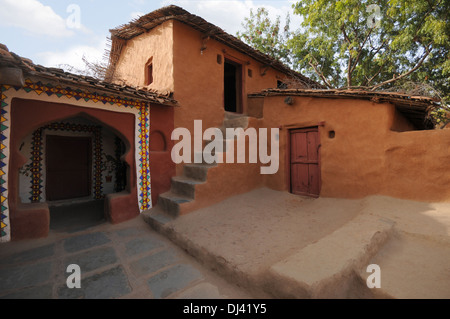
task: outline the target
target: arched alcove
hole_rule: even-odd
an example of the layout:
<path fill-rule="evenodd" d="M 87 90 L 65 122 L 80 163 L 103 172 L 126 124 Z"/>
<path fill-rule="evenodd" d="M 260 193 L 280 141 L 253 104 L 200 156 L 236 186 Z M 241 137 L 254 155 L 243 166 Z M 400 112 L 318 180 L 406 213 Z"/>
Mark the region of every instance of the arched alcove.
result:
<path fill-rule="evenodd" d="M 103 216 L 112 221 L 116 222 L 129 219 L 139 214 L 137 198 L 135 150 L 135 137 L 136 123 L 134 114 L 114 112 L 100 109 L 80 107 L 73 105 L 13 98 L 11 112 L 11 151 L 8 177 L 10 214 L 11 220 L 11 234 L 13 239 L 39 237 L 48 235 L 50 221 L 49 204 L 61 201 L 78 201 L 80 197 L 66 196 L 68 198 L 47 198 L 47 186 L 48 178 L 42 178 L 47 172 L 47 148 L 48 136 L 53 136 L 63 141 L 56 141 L 56 145 L 64 145 L 64 138 L 72 145 L 81 145 L 85 139 L 85 149 L 91 149 L 85 153 L 89 158 L 89 195 L 81 197 L 82 201 L 106 200 Z M 23 189 L 24 178 L 20 176 L 28 168 L 31 173 L 28 177 L 28 194 Z M 71 184 L 71 180 L 66 178 L 59 181 L 64 187 Z M 66 147 L 66 151 L 70 153 L 70 147 Z M 64 157 L 55 160 L 62 162 Z M 110 202 L 119 203 L 113 206 Z"/>
<path fill-rule="evenodd" d="M 152 131 L 150 135 L 150 142 L 151 140 L 150 147 L 150 151 L 153 152 L 163 152 L 167 151 L 167 145 L 166 138 L 163 133 L 164 132 L 158 131 Z"/>

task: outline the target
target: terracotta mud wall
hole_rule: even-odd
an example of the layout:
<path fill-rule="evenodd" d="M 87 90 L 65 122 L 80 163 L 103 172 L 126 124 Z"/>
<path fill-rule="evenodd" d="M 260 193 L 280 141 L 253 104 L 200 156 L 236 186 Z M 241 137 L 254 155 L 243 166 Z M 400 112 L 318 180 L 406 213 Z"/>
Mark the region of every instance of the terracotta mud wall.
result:
<path fill-rule="evenodd" d="M 220 127 L 224 119 L 224 63 L 226 58 L 242 64 L 242 101 L 243 113 L 247 112 L 247 94 L 269 88 L 275 88 L 278 80 L 286 79 L 286 75 L 267 67 L 243 54 L 213 39 L 205 40 L 205 35 L 178 21 L 167 21 L 154 29 L 131 40 L 127 41 L 117 65 L 116 75 L 125 80 L 128 84 L 138 86 L 144 83 L 144 68 L 149 58 L 153 56 L 154 68 L 153 66 L 154 82 L 149 88 L 174 91 L 174 98 L 180 106 L 175 108 L 173 118 L 174 128 L 181 127 L 189 129 L 193 137 L 194 127 L 194 120 L 201 119 L 203 130 L 212 127 Z M 224 199 L 228 196 L 245 192 L 262 184 L 263 179 L 259 173 L 260 164 L 243 165 L 239 164 L 222 164 L 208 172 L 208 183 L 196 187 L 196 197 L 200 198 L 193 205 L 199 206 Z M 152 167 L 152 200 L 156 204 L 156 195 L 169 187 L 167 176 L 163 177 L 163 172 L 172 172 L 171 159 L 165 154 L 151 154 L 150 159 Z M 183 164 L 177 164 L 174 175 L 183 175 Z M 154 127 L 159 121 L 155 120 L 152 111 L 151 118 L 151 130 L 158 130 Z"/>
<path fill-rule="evenodd" d="M 320 138 L 321 174 L 322 185 L 320 195 L 325 197 L 356 198 L 377 194 L 424 201 L 450 200 L 450 164 L 450 130 L 412 131 L 413 127 L 392 105 L 387 103 L 379 104 L 368 101 L 349 99 L 326 99 L 302 97 L 294 97 L 294 105 L 284 104 L 284 97 L 265 97 L 264 106 L 264 127 L 281 127 L 280 136 L 280 169 L 276 175 L 265 175 L 265 185 L 278 190 L 289 191 L 289 152 L 288 147 L 289 129 L 318 126 Z"/>
<path fill-rule="evenodd" d="M 386 161 L 385 168 L 385 187 L 383 190 L 383 194 L 395 197 L 425 201 L 450 201 L 450 129 L 437 130 L 423 131 L 414 131 L 398 133 L 394 132 L 390 133 L 388 142 L 386 143 L 385 154 Z"/>
<path fill-rule="evenodd" d="M 174 108 L 165 106 L 151 105 L 150 124 L 150 152 L 149 156 L 151 180 L 151 193 L 153 206 L 157 204 L 158 195 L 167 191 L 171 188 L 171 177 L 175 175 L 176 168 L 174 163 L 171 158 L 171 151 L 174 144 L 171 138 L 171 134 L 174 128 L 173 120 L 174 116 Z"/>
<path fill-rule="evenodd" d="M 195 200 L 190 202 L 186 203 L 180 205 L 180 214 L 185 214 L 198 209 L 212 205 L 232 196 L 248 192 L 256 188 L 264 186 L 264 177 L 260 173 L 261 163 L 249 163 L 248 158 L 248 142 L 246 145 L 246 163 L 237 163 L 237 140 L 234 141 L 234 163 L 220 163 L 215 167 L 209 169 L 207 175 L 207 183 L 196 185 L 195 192 Z M 249 118 L 249 127 L 253 127 L 258 130 L 263 121 Z M 226 153 L 221 154 L 225 159 Z"/>
<path fill-rule="evenodd" d="M 261 75 L 261 69 L 265 69 L 262 64 L 239 52 L 213 39 L 203 40 L 204 34 L 197 31 L 177 21 L 173 21 L 173 38 L 174 44 L 173 48 L 174 78 L 174 97 L 181 106 L 175 110 L 175 127 L 186 127 L 193 133 L 194 120 L 199 119 L 203 120 L 203 129 L 221 126 L 224 119 L 224 62 L 226 58 L 242 64 L 242 82 L 243 90 L 242 94 L 243 114 L 247 114 L 247 93 L 258 92 L 266 88 L 276 88 L 278 79 L 285 79 L 285 75 L 270 68 L 266 69 L 265 74 Z M 182 174 L 182 165 L 177 165 L 177 174 Z M 248 70 L 252 70 L 250 78 Z M 220 55 L 221 63 L 217 62 Z M 202 46 L 206 48 L 201 51 Z"/>
<path fill-rule="evenodd" d="M 174 88 L 173 71 L 173 32 L 172 21 L 167 21 L 153 29 L 144 35 L 136 37 L 128 41 L 122 50 L 116 69 L 114 76 L 114 81 L 120 83 L 123 79 L 128 85 L 137 86 L 145 86 L 145 66 L 151 57 L 152 58 L 153 68 L 153 83 L 148 86 L 148 88 L 158 90 L 162 92 L 167 91 L 172 92 Z"/>
<path fill-rule="evenodd" d="M 49 229 L 49 212 L 46 203 L 34 204 L 21 204 L 19 197 L 19 170 L 27 160 L 20 152 L 19 148 L 24 138 L 31 132 L 47 123 L 85 114 L 91 118 L 95 119 L 111 128 L 126 142 L 128 151 L 124 159 L 129 167 L 130 178 L 127 191 L 110 199 L 111 203 L 107 203 L 107 207 L 111 208 L 108 213 L 110 221 L 114 223 L 126 220 L 138 215 L 135 159 L 134 161 L 135 147 L 135 119 L 133 114 L 111 112 L 97 109 L 85 108 L 64 104 L 13 98 L 11 112 L 11 126 L 9 176 L 8 182 L 11 225 L 13 240 L 41 237 L 47 236 Z"/>
<path fill-rule="evenodd" d="M 269 127 L 281 127 L 280 136 L 280 168 L 277 174 L 266 177 L 267 186 L 280 190 L 289 190 L 289 163 L 287 150 L 288 146 L 289 129 L 319 126 L 322 186 L 320 195 L 327 197 L 357 198 L 378 192 L 383 184 L 382 168 L 385 162 L 382 156 L 385 141 L 394 117 L 394 107 L 388 104 L 378 104 L 348 99 L 325 99 L 298 97 L 294 97 L 294 102 L 291 106 L 284 103 L 284 97 L 269 97 L 264 100 L 264 126 Z M 329 137 L 330 130 L 335 132 L 334 138 Z"/>

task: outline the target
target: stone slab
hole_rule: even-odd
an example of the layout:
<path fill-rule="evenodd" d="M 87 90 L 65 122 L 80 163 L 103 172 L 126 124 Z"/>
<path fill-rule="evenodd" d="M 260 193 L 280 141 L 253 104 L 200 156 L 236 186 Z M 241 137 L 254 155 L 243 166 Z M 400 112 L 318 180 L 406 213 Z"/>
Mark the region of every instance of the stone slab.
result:
<path fill-rule="evenodd" d="M 58 292 L 59 298 L 64 299 L 111 299 L 120 297 L 131 292 L 131 289 L 128 282 L 127 277 L 122 267 L 119 266 L 86 278 L 82 278 L 81 283 L 81 288 L 74 288 L 70 289 L 65 286 L 60 287 Z"/>
<path fill-rule="evenodd" d="M 64 240 L 64 250 L 70 253 L 73 252 L 77 252 L 86 249 L 105 244 L 111 241 L 103 232 L 98 232 L 94 233 L 90 233 L 73 237 L 67 238 L 69 239 Z"/>
<path fill-rule="evenodd" d="M 155 237 L 148 236 L 146 237 L 134 239 L 126 243 L 125 246 L 127 256 L 131 256 L 150 251 L 160 247 L 164 247 L 164 242 Z"/>
<path fill-rule="evenodd" d="M 184 264 L 180 264 L 159 273 L 148 280 L 148 285 L 155 299 L 159 299 L 168 297 L 171 294 L 185 288 L 190 284 L 197 280 L 203 279 L 202 275 L 198 270 L 193 267 L 189 265 Z"/>
<path fill-rule="evenodd" d="M 117 258 L 114 248 L 110 247 L 103 247 L 94 249 L 80 253 L 76 255 L 68 257 L 64 261 L 64 268 L 71 264 L 77 264 L 80 268 L 82 273 L 92 271 L 105 266 L 116 263 L 118 259 Z"/>
<path fill-rule="evenodd" d="M 138 277 L 153 273 L 163 268 L 173 264 L 177 262 L 178 258 L 173 251 L 163 250 L 163 251 L 144 257 L 134 262 L 130 265 L 132 272 Z"/>

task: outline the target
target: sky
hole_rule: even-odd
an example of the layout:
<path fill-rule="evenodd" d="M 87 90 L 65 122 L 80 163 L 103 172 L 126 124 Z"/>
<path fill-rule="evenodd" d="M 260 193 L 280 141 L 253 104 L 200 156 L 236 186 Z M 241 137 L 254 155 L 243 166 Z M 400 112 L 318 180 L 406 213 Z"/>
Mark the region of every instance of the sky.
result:
<path fill-rule="evenodd" d="M 242 23 L 245 17 L 249 16 L 250 9 L 261 7 L 267 8 L 273 21 L 279 15 L 283 22 L 287 12 L 291 14 L 291 30 L 300 22 L 292 13 L 292 5 L 295 1 L 289 0 L 269 1 L 247 0 L 130 0 L 126 1 L 112 0 L 0 0 L 0 43 L 5 44 L 9 50 L 23 57 L 31 59 L 34 63 L 49 67 L 62 67 L 67 69 L 66 64 L 80 70 L 84 69 L 83 56 L 92 62 L 101 62 L 105 52 L 109 30 L 125 24 L 138 17 L 167 5 L 178 5 L 191 13 L 195 14 L 216 25 L 234 36 L 238 30 L 242 30 Z"/>

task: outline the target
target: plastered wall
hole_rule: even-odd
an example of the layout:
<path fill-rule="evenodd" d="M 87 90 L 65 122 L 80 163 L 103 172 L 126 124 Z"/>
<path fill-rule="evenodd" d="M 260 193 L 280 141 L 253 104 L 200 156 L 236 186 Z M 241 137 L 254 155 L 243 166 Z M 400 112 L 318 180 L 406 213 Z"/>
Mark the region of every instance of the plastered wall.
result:
<path fill-rule="evenodd" d="M 136 86 L 145 86 L 145 66 L 151 57 L 152 58 L 153 68 L 153 83 L 146 87 L 163 92 L 167 91 L 171 93 L 174 89 L 173 66 L 173 30 L 172 21 L 167 21 L 143 35 L 134 38 L 128 41 L 122 50 L 115 72 L 114 77 L 115 82 L 124 82 L 129 85 Z"/>
<path fill-rule="evenodd" d="M 320 137 L 321 175 L 322 185 L 320 196 L 331 197 L 356 198 L 377 194 L 424 201 L 441 201 L 450 199 L 450 166 L 450 130 L 417 131 L 412 129 L 412 125 L 389 103 L 379 104 L 368 101 L 351 99 L 334 99 L 299 97 L 294 97 L 294 105 L 284 104 L 284 97 L 265 97 L 264 106 L 264 127 L 281 127 L 280 136 L 280 169 L 277 174 L 265 176 L 265 184 L 273 189 L 289 191 L 289 148 L 288 141 L 290 129 L 314 126 L 318 126 Z M 330 138 L 330 131 L 334 131 L 334 137 Z"/>
<path fill-rule="evenodd" d="M 174 97 L 179 103 L 181 107 L 176 109 L 174 119 L 175 127 L 186 127 L 193 133 L 194 119 L 202 119 L 203 129 L 213 127 L 220 127 L 224 119 L 224 59 L 229 59 L 242 65 L 242 101 L 243 113 L 247 113 L 247 94 L 260 91 L 267 88 L 276 88 L 278 79 L 284 79 L 285 75 L 270 68 L 263 68 L 262 64 L 243 54 L 213 39 L 203 40 L 203 34 L 175 20 L 173 24 L 174 54 Z M 182 174 L 182 165 L 177 165 L 177 174 Z M 217 62 L 220 55 L 221 63 Z M 264 75 L 260 70 L 265 69 Z M 251 78 L 248 74 L 251 69 Z"/>

